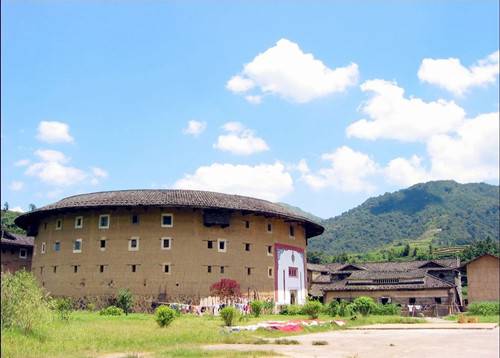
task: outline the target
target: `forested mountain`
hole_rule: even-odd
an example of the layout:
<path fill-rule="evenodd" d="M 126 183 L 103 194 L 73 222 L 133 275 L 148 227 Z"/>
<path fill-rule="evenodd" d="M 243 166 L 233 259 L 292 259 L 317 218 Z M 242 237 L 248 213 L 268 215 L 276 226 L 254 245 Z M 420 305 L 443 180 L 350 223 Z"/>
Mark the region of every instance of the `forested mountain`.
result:
<path fill-rule="evenodd" d="M 361 253 L 388 246 L 426 239 L 436 246 L 466 245 L 489 237 L 497 242 L 499 238 L 499 187 L 487 184 L 460 184 L 453 181 L 436 181 L 415 185 L 410 188 L 368 199 L 361 205 L 341 215 L 320 222 L 326 229 L 322 235 L 309 239 L 308 249 L 321 251 L 328 255 L 344 253 Z"/>

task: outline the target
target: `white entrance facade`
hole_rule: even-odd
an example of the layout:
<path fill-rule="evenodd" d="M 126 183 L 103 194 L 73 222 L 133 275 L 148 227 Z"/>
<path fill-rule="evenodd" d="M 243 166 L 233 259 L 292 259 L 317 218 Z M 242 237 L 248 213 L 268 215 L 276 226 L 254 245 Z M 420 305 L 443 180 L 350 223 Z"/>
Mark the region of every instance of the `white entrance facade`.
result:
<path fill-rule="evenodd" d="M 296 247 L 285 245 L 275 244 L 275 300 L 277 305 L 292 304 L 302 305 L 306 303 L 306 264 L 304 250 Z"/>

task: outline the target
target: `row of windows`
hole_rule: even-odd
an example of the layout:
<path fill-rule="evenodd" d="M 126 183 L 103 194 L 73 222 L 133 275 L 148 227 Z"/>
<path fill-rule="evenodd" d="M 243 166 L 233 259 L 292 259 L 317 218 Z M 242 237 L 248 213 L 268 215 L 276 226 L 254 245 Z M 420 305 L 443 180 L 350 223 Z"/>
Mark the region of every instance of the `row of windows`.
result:
<path fill-rule="evenodd" d="M 110 224 L 110 214 L 99 215 L 98 228 L 101 229 L 108 229 Z M 173 214 L 161 214 L 161 227 L 173 227 Z M 78 229 L 83 228 L 83 216 L 79 216 L 75 218 L 75 228 Z M 130 218 L 130 223 L 133 225 L 139 225 L 139 214 L 132 214 Z M 63 223 L 62 219 L 56 219 L 56 230 L 62 229 L 62 225 Z M 295 237 L 295 230 L 294 226 L 290 225 L 289 228 L 289 233 L 291 237 Z M 272 224 L 268 223 L 267 228 L 268 233 L 272 233 Z M 250 221 L 245 221 L 245 227 L 250 229 Z M 47 223 L 44 224 L 44 229 L 47 229 Z"/>
<path fill-rule="evenodd" d="M 228 266 L 219 266 L 205 265 L 207 273 L 218 273 L 223 274 L 227 273 Z M 171 274 L 171 270 L 172 266 L 170 263 L 165 263 L 161 265 L 163 273 L 167 275 Z M 131 273 L 137 273 L 140 264 L 127 264 Z M 247 275 L 252 275 L 255 268 L 251 267 L 245 267 L 245 271 Z M 73 273 L 78 273 L 80 265 L 70 265 L 71 269 Z M 97 267 L 100 273 L 104 273 L 108 265 L 98 265 Z M 273 268 L 268 266 L 267 270 L 267 274 L 269 278 L 273 278 Z M 51 266 L 53 273 L 58 273 L 60 266 Z M 40 267 L 40 274 L 42 275 L 44 272 L 44 267 Z"/>
<path fill-rule="evenodd" d="M 28 252 L 27 249 L 21 248 L 19 251 L 19 258 L 26 259 L 27 257 Z M 7 249 L 6 248 L 2 248 L 2 254 L 6 254 L 7 253 Z M 11 254 L 14 255 L 16 251 L 15 249 L 11 249 Z"/>
<path fill-rule="evenodd" d="M 217 241 L 213 240 L 207 240 L 207 249 L 213 249 L 214 245 L 212 244 L 216 241 L 218 252 L 226 252 L 227 246 L 227 239 L 217 239 Z M 139 237 L 133 237 L 128 240 L 128 251 L 139 251 Z M 170 250 L 172 246 L 172 238 L 161 238 L 160 243 L 160 250 Z M 82 247 L 82 239 L 77 239 L 72 242 L 72 247 L 73 253 L 81 253 Z M 107 242 L 107 239 L 100 239 L 99 242 L 100 251 L 105 251 Z M 273 245 L 267 245 L 267 256 L 273 256 Z M 60 242 L 56 241 L 53 246 L 53 251 L 60 251 L 61 247 Z M 47 246 L 44 241 L 41 245 L 41 253 L 43 254 L 46 252 Z M 251 251 L 250 249 L 252 244 L 248 243 L 244 243 L 245 247 L 245 251 Z"/>
<path fill-rule="evenodd" d="M 110 214 L 99 215 L 98 228 L 101 229 L 108 229 L 110 224 Z M 161 214 L 161 227 L 173 227 L 173 214 Z M 79 216 L 75 218 L 75 228 L 79 229 L 83 228 L 83 216 Z M 130 223 L 133 225 L 139 225 L 139 215 L 133 214 L 130 219 Z M 61 230 L 63 222 L 62 219 L 56 219 L 56 230 Z M 47 227 L 47 223 L 45 223 L 44 228 L 46 231 Z"/>

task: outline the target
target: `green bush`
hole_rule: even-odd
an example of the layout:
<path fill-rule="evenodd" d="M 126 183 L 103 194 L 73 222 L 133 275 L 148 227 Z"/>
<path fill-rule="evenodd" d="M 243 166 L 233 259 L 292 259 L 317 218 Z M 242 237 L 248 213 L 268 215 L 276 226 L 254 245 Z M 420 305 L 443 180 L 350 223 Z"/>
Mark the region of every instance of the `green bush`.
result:
<path fill-rule="evenodd" d="M 377 303 L 376 306 L 371 313 L 375 315 L 400 315 L 401 311 L 401 307 L 394 303 L 388 304 Z"/>
<path fill-rule="evenodd" d="M 70 318 L 73 311 L 72 301 L 70 297 L 66 297 L 68 298 L 56 299 L 54 301 L 54 307 L 60 320 L 64 321 L 68 321 Z"/>
<path fill-rule="evenodd" d="M 263 313 L 266 314 L 272 314 L 274 313 L 275 303 L 274 299 L 270 298 L 272 299 L 266 300 L 268 301 L 263 302 Z"/>
<path fill-rule="evenodd" d="M 359 313 L 363 316 L 368 316 L 371 312 L 375 310 L 376 308 L 377 307 L 372 298 L 368 297 L 363 297 L 363 296 L 355 299 L 352 305 L 353 311 Z"/>
<path fill-rule="evenodd" d="M 300 313 L 308 315 L 310 318 L 314 319 L 318 318 L 318 317 L 321 312 L 323 308 L 323 306 L 321 302 L 317 301 L 308 301 L 302 308 Z"/>
<path fill-rule="evenodd" d="M 130 309 L 134 301 L 134 299 L 132 291 L 128 287 L 126 288 L 121 288 L 115 297 L 116 299 L 116 303 L 117 307 L 121 308 L 127 316 L 130 311 Z"/>
<path fill-rule="evenodd" d="M 156 309 L 155 314 L 155 319 L 159 326 L 162 327 L 167 327 L 174 320 L 177 315 L 177 314 L 173 309 L 168 306 L 164 305 L 161 305 Z"/>
<path fill-rule="evenodd" d="M 353 308 L 353 304 L 352 304 L 345 300 L 341 300 L 337 308 L 337 315 L 341 317 L 346 317 L 350 316 L 354 313 Z"/>
<path fill-rule="evenodd" d="M 250 305 L 252 313 L 255 317 L 259 317 L 261 313 L 263 308 L 263 304 L 261 301 L 257 300 L 250 302 Z"/>
<path fill-rule="evenodd" d="M 1 274 L 1 325 L 2 329 L 17 327 L 23 331 L 25 335 L 29 335 L 36 327 L 40 327 L 49 322 L 51 317 L 49 297 L 39 285 L 39 283 L 32 273 L 28 272 L 23 269 L 13 274 L 7 272 Z"/>
<path fill-rule="evenodd" d="M 88 312 L 92 312 L 94 311 L 96 306 L 94 305 L 96 304 L 89 302 L 91 303 L 87 303 L 86 308 L 86 309 Z"/>
<path fill-rule="evenodd" d="M 338 301 L 334 299 L 335 300 L 330 301 L 328 304 L 324 305 L 323 309 L 323 313 L 328 315 L 332 317 L 334 317 L 338 315 L 339 303 Z"/>
<path fill-rule="evenodd" d="M 300 314 L 301 309 L 299 306 L 295 305 L 281 305 L 279 308 L 281 316 L 282 315 L 296 315 Z"/>
<path fill-rule="evenodd" d="M 491 315 L 499 315 L 500 313 L 500 308 L 499 301 L 490 301 L 492 302 L 484 301 L 477 301 L 479 302 L 474 302 L 470 303 L 467 307 L 467 310 L 470 315 L 480 315 L 484 316 Z"/>
<path fill-rule="evenodd" d="M 236 320 L 239 315 L 239 311 L 232 307 L 226 307 L 222 309 L 221 308 L 220 314 L 226 326 L 232 326 L 234 321 Z"/>
<path fill-rule="evenodd" d="M 99 311 L 99 315 L 108 316 L 119 316 L 123 314 L 124 312 L 122 308 L 117 307 L 113 305 L 111 305 L 106 308 Z"/>

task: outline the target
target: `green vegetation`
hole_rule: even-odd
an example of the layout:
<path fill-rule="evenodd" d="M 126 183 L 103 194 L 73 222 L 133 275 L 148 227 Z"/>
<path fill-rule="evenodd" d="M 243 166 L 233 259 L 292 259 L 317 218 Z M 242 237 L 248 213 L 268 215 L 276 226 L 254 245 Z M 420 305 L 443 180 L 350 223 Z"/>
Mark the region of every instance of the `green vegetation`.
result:
<path fill-rule="evenodd" d="M 272 356 L 271 352 L 258 353 L 254 352 L 214 351 L 203 350 L 201 346 L 210 344 L 233 343 L 261 344 L 285 337 L 291 341 L 293 336 L 310 333 L 344 329 L 348 327 L 380 323 L 407 323 L 424 322 L 420 319 L 394 316 L 379 316 L 359 317 L 355 320 L 346 319 L 347 325 L 343 327 L 333 324 L 304 327 L 303 331 L 295 332 L 267 331 L 267 330 L 228 332 L 223 329 L 220 317 L 191 315 L 181 315 L 171 322 L 167 331 L 156 323 L 156 315 L 148 314 L 133 314 L 117 316 L 101 316 L 97 312 L 75 311 L 69 321 L 54 320 L 26 337 L 22 330 L 16 327 L 2 329 L 1 343 L 2 349 L 2 357 L 14 358 L 75 357 L 101 356 L 112 353 L 133 356 L 146 352 L 152 357 L 169 357 L 173 356 L 194 357 L 235 357 Z M 265 315 L 258 318 L 247 315 L 245 325 L 254 325 L 261 322 L 278 320 L 276 315 Z M 319 319 L 327 321 L 333 317 L 320 315 Z M 298 316 L 293 319 L 307 319 L 307 316 Z"/>
<path fill-rule="evenodd" d="M 368 297 L 363 297 L 363 296 L 355 299 L 352 304 L 352 310 L 357 313 L 361 314 L 363 316 L 369 316 L 371 312 L 372 312 L 378 308 L 372 298 Z"/>
<path fill-rule="evenodd" d="M 318 301 L 309 301 L 301 308 L 301 313 L 307 315 L 311 318 L 314 319 L 318 318 L 323 308 L 323 304 Z"/>
<path fill-rule="evenodd" d="M 500 308 L 499 301 L 494 301 L 490 302 L 486 301 L 481 301 L 477 302 L 474 302 L 470 303 L 467 307 L 468 314 L 471 315 L 489 316 L 490 315 L 500 315 Z"/>
<path fill-rule="evenodd" d="M 68 321 L 70 318 L 73 311 L 73 309 L 72 302 L 70 297 L 63 299 L 55 299 L 53 304 L 56 310 L 58 316 L 60 320 L 64 321 Z"/>
<path fill-rule="evenodd" d="M 221 308 L 220 315 L 223 321 L 226 326 L 232 326 L 234 322 L 235 322 L 239 315 L 239 311 L 232 307 L 226 307 L 222 309 Z"/>
<path fill-rule="evenodd" d="M 113 305 L 111 305 L 106 308 L 102 309 L 99 311 L 99 315 L 104 316 L 119 316 L 123 314 L 124 313 L 123 309 L 120 308 Z"/>
<path fill-rule="evenodd" d="M 128 287 L 126 288 L 121 288 L 118 293 L 117 293 L 115 298 L 116 300 L 116 306 L 122 309 L 125 313 L 127 316 L 129 312 L 131 307 L 134 302 L 134 297 L 132 291 Z"/>
<path fill-rule="evenodd" d="M 8 209 L 3 209 L 1 212 L 1 229 L 3 229 L 9 232 L 14 233 L 26 234 L 26 231 L 22 229 L 15 225 L 14 220 L 19 216 L 24 214 L 20 212 L 10 211 Z M 8 203 L 6 203 L 7 205 L 6 206 L 8 207 Z M 4 208 L 5 208 L 5 204 L 4 203 Z"/>
<path fill-rule="evenodd" d="M 308 258 L 311 263 L 344 262 L 347 255 L 355 253 L 362 254 L 371 253 L 372 258 L 368 255 L 358 257 L 359 261 L 381 261 L 399 259 L 405 260 L 435 258 L 440 252 L 438 247 L 455 247 L 457 252 L 464 250 L 470 245 L 489 237 L 498 244 L 499 236 L 499 186 L 484 184 L 459 184 L 453 181 L 436 181 L 415 185 L 407 189 L 369 199 L 361 205 L 337 217 L 320 222 L 326 229 L 322 235 L 310 239 L 308 243 Z M 442 255 L 454 255 L 445 251 Z"/>
<path fill-rule="evenodd" d="M 252 313 L 255 317 L 259 317 L 262 312 L 263 307 L 263 303 L 261 301 L 257 300 L 250 302 L 251 311 Z"/>
<path fill-rule="evenodd" d="M 176 312 L 172 309 L 169 307 L 165 305 L 161 305 L 155 310 L 156 321 L 160 327 L 166 327 L 170 325 L 175 318 L 176 316 Z"/>
<path fill-rule="evenodd" d="M 50 312 L 51 304 L 49 297 L 40 286 L 38 282 L 31 272 L 26 272 L 24 269 L 13 274 L 9 272 L 2 273 L 1 280 L 1 323 L 2 333 L 5 329 L 18 328 L 27 336 L 38 328 L 42 328 L 50 322 L 51 318 Z"/>

